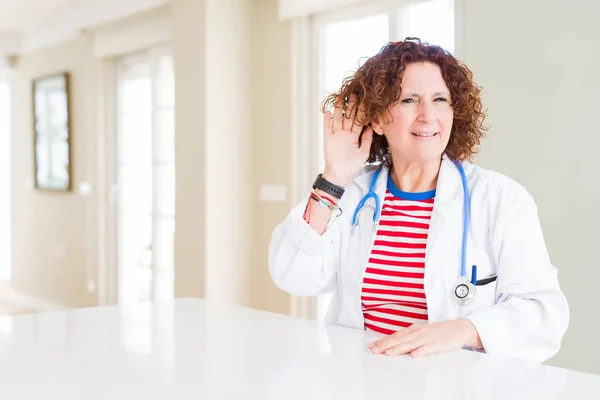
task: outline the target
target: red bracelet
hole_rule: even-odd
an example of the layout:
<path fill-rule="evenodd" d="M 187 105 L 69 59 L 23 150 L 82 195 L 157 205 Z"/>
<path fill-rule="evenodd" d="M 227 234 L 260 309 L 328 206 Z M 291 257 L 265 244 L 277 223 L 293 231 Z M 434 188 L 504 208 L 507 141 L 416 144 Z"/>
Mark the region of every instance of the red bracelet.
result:
<path fill-rule="evenodd" d="M 329 197 L 319 194 L 319 196 L 323 199 L 327 200 L 328 201 L 335 206 L 337 206 L 337 202 L 335 201 L 330 197 Z M 319 200 L 314 193 L 315 192 L 311 192 L 311 197 L 316 198 L 314 199 Z"/>
<path fill-rule="evenodd" d="M 341 215 L 342 211 L 340 207 L 334 202 L 329 198 L 327 197 L 322 196 L 314 191 L 312 191 L 310 195 L 309 200 L 314 200 L 318 203 L 320 207 L 324 208 L 324 206 L 328 207 L 330 210 L 339 212 L 338 216 Z M 309 219 L 310 217 L 310 211 L 309 213 Z"/>
<path fill-rule="evenodd" d="M 331 203 L 336 206 L 337 206 L 337 202 L 332 199 L 332 198 L 325 196 L 321 195 L 322 198 L 329 201 Z"/>

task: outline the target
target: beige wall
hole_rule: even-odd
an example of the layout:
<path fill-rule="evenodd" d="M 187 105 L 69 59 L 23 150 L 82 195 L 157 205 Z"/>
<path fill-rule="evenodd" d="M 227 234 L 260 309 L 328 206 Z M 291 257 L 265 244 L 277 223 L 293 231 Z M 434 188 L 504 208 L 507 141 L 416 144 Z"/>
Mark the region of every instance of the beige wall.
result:
<path fill-rule="evenodd" d="M 254 148 L 255 154 L 255 180 L 257 185 L 251 195 L 256 196 L 260 185 L 265 184 L 286 185 L 288 199 L 292 192 L 291 165 L 292 160 L 291 147 L 292 136 L 290 130 L 292 95 L 292 52 L 291 48 L 292 25 L 291 21 L 278 21 L 277 16 L 277 1 L 258 1 L 255 7 L 255 42 L 253 62 L 253 99 L 256 131 Z M 255 256 L 254 270 L 257 280 L 257 307 L 271 311 L 287 314 L 290 312 L 290 296 L 274 286 L 268 271 L 267 253 L 272 231 L 285 217 L 289 211 L 289 202 L 259 202 L 255 206 Z"/>
<path fill-rule="evenodd" d="M 206 117 L 205 111 L 206 105 L 204 72 L 205 68 L 205 33 L 204 29 L 205 9 L 204 2 L 192 0 L 174 0 L 171 11 L 175 73 L 175 98 L 176 108 L 175 123 L 176 127 L 175 150 L 176 174 L 176 202 L 175 263 L 175 296 L 180 297 L 205 297 L 205 247 L 206 231 L 205 227 L 206 183 L 204 171 L 206 152 L 204 129 Z"/>
<path fill-rule="evenodd" d="M 97 65 L 91 57 L 91 45 L 89 40 L 83 38 L 73 42 L 21 57 L 13 74 L 14 82 L 12 101 L 13 129 L 12 155 L 13 177 L 12 187 L 13 279 L 14 287 L 25 293 L 75 307 L 89 306 L 96 303 L 96 295 L 87 291 L 86 287 L 88 279 L 93 279 L 95 250 L 94 243 L 96 226 L 94 222 L 94 198 L 82 196 L 75 191 L 68 193 L 43 192 L 33 188 L 34 169 L 31 82 L 35 78 L 49 74 L 68 70 L 71 74 L 72 128 L 72 167 L 74 189 L 83 181 L 91 182 L 94 188 L 95 142 L 95 77 Z"/>
<path fill-rule="evenodd" d="M 474 71 L 477 80 L 484 88 L 484 101 L 489 110 L 490 132 L 476 161 L 482 165 L 498 170 L 518 180 L 528 188 L 536 200 L 550 255 L 559 270 L 559 280 L 570 302 L 571 322 L 561 351 L 550 363 L 566 367 L 600 373 L 600 338 L 596 333 L 600 328 L 597 309 L 598 301 L 596 286 L 600 278 L 600 264 L 597 258 L 600 193 L 598 182 L 597 150 L 600 146 L 600 121 L 596 116 L 600 107 L 597 94 L 600 90 L 600 82 L 597 77 L 597 66 L 600 62 L 596 40 L 600 35 L 600 27 L 595 19 L 600 13 L 600 3 L 583 0 L 561 1 L 532 0 L 524 1 L 516 0 L 494 1 L 465 0 L 464 19 L 464 59 Z"/>

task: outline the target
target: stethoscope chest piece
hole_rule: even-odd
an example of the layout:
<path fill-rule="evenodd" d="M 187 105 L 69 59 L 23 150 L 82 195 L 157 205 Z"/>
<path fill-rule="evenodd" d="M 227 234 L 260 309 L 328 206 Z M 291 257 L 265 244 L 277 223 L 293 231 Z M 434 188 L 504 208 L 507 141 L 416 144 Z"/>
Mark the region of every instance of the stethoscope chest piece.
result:
<path fill-rule="evenodd" d="M 469 282 L 461 279 L 461 280 L 456 286 L 454 290 L 454 297 L 458 305 L 467 306 L 471 305 L 474 301 L 476 294 L 476 286 Z"/>

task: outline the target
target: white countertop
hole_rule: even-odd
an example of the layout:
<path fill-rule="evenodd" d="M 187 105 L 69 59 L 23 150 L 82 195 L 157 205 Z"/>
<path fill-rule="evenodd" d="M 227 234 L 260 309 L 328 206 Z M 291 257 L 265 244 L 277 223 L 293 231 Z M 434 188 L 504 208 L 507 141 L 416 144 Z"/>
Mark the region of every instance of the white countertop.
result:
<path fill-rule="evenodd" d="M 143 304 L 130 308 L 106 307 L 0 318 L 0 398 L 5 399 L 59 399 L 63 400 L 128 399 L 346 399 L 567 399 L 600 398 L 600 376 L 476 353 L 463 350 L 419 359 L 373 355 L 366 347 L 377 335 L 367 332 L 243 308 L 214 304 L 196 299 L 181 299 L 171 303 Z"/>

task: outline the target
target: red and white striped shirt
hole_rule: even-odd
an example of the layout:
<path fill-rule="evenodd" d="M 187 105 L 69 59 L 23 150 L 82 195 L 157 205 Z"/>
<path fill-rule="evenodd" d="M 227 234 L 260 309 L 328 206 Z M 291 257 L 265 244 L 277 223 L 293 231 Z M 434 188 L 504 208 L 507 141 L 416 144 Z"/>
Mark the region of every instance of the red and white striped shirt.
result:
<path fill-rule="evenodd" d="M 419 193 L 401 192 L 388 178 L 388 187 L 383 204 L 379 225 L 364 277 L 361 298 L 366 329 L 385 334 L 390 334 L 416 323 L 426 323 L 428 319 L 426 298 L 424 288 L 425 252 L 435 194 L 435 190 Z"/>

